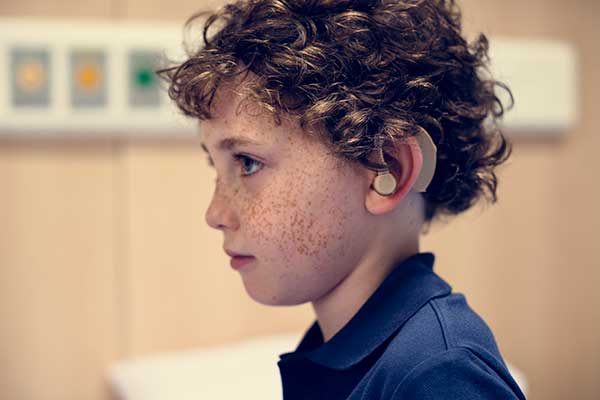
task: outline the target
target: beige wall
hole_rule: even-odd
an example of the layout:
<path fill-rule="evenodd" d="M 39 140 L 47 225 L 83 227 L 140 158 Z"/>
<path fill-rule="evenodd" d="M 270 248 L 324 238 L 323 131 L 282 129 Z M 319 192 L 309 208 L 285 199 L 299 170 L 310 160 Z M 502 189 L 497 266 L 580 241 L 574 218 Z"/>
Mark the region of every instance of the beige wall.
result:
<path fill-rule="evenodd" d="M 99 140 L 88 142 L 22 142 L 2 140 L 0 144 L 0 353 L 0 394 L 6 399 L 109 399 L 102 376 L 111 360 L 154 351 L 220 343 L 254 335 L 306 328 L 313 318 L 309 306 L 268 308 L 252 302 L 221 252 L 222 237 L 204 225 L 204 212 L 212 195 L 204 158 L 196 143 Z M 512 159 L 500 173 L 499 204 L 473 210 L 424 237 L 421 249 L 436 252 L 436 269 L 489 323 L 506 358 L 523 370 L 529 379 L 531 399 L 597 399 L 600 395 L 600 290 L 600 258 L 598 248 L 600 189 L 596 186 L 600 160 L 594 155 L 600 149 L 599 76 L 600 1 L 519 0 L 463 0 L 466 29 L 470 37 L 480 30 L 492 35 L 564 38 L 578 46 L 581 64 L 581 122 L 557 141 L 516 140 Z M 180 0 L 172 2 L 131 0 L 116 2 L 76 1 L 51 2 L 34 0 L 0 3 L 0 15 L 18 15 L 168 19 L 179 23 L 204 3 Z"/>

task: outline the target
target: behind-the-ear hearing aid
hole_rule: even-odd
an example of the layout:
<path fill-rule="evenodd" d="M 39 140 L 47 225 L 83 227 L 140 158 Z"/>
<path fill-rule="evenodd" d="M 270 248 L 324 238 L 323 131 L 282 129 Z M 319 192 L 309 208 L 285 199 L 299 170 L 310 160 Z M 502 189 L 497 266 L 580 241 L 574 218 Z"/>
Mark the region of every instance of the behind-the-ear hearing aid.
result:
<path fill-rule="evenodd" d="M 423 163 L 420 174 L 412 187 L 419 192 L 425 192 L 431 181 L 435 172 L 437 157 L 437 148 L 430 135 L 420 126 L 419 131 L 415 137 L 416 140 L 421 149 L 423 159 Z M 383 196 L 389 196 L 393 194 L 397 187 L 397 182 L 394 176 L 390 172 L 385 161 L 382 148 L 384 139 L 383 135 L 377 135 L 375 139 L 376 148 L 379 158 L 379 164 L 372 164 L 369 168 L 375 170 L 377 174 L 373 182 L 373 187 L 377 193 Z"/>
<path fill-rule="evenodd" d="M 384 159 L 383 151 L 382 147 L 384 139 L 382 135 L 377 135 L 375 139 L 375 145 L 379 160 L 379 166 L 373 166 L 372 169 L 376 171 L 377 174 L 373 182 L 373 187 L 377 193 L 383 196 L 388 196 L 394 193 L 397 186 L 397 182 L 394 176 L 390 172 Z"/>

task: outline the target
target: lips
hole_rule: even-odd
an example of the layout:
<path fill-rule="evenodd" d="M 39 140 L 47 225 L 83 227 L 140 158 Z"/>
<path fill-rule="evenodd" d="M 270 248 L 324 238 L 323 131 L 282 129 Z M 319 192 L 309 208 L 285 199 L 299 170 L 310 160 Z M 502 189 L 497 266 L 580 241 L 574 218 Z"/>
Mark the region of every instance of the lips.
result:
<path fill-rule="evenodd" d="M 248 254 L 239 253 L 228 249 L 224 249 L 225 253 L 231 257 L 253 257 L 252 255 Z"/>
<path fill-rule="evenodd" d="M 237 270 L 241 270 L 246 268 L 245 267 L 251 264 L 255 261 L 255 257 L 251 256 L 238 256 L 236 257 L 232 257 L 230 261 L 230 263 L 231 267 Z"/>

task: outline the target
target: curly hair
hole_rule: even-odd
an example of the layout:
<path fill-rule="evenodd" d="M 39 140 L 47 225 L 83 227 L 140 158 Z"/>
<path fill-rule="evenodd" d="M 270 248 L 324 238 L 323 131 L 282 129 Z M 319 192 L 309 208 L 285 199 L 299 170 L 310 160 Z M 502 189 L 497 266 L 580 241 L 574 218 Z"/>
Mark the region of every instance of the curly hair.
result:
<path fill-rule="evenodd" d="M 177 65 L 157 70 L 157 74 L 169 83 L 168 94 L 184 114 L 204 120 L 211 118 L 210 107 L 219 85 L 243 71 L 250 71 L 259 77 L 251 86 L 247 96 L 272 114 L 279 125 L 282 112 L 297 116 L 301 127 L 320 126 L 323 138 L 342 158 L 368 165 L 368 155 L 376 149 L 375 136 L 381 132 L 385 135 L 384 150 L 397 141 L 416 134 L 424 128 L 437 146 L 437 168 L 426 193 L 424 222 L 429 223 L 438 215 L 455 215 L 471 207 L 487 191 L 496 203 L 497 178 L 493 168 L 507 160 L 513 148 L 496 122 L 504 113 L 504 107 L 494 91 L 495 86 L 506 89 L 514 106 L 513 95 L 507 85 L 493 79 L 489 73 L 488 39 L 482 33 L 470 44 L 461 36 L 461 13 L 454 0 L 238 0 L 213 12 L 205 11 L 194 14 L 184 23 L 187 28 L 197 17 L 208 16 L 203 29 L 203 43 L 194 50 L 185 49 L 189 59 Z M 219 21 L 223 23 L 213 35 L 208 34 L 209 28 Z"/>

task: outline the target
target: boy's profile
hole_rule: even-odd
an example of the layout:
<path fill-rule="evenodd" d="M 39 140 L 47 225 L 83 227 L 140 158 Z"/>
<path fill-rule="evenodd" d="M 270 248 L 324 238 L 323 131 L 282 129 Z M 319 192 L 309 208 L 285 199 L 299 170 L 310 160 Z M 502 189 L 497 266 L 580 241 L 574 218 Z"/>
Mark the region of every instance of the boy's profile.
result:
<path fill-rule="evenodd" d="M 294 351 L 279 355 L 284 399 L 525 399 L 504 363 L 490 328 L 449 285 L 433 272 L 434 253 L 420 251 L 419 238 L 433 221 L 465 211 L 488 192 L 495 202 L 497 181 L 494 169 L 510 156 L 511 145 L 493 122 L 505 112 L 493 88 L 506 86 L 481 72 L 486 66 L 488 44 L 484 34 L 470 44 L 461 35 L 461 15 L 453 0 L 240 0 L 211 13 L 197 13 L 187 23 L 207 14 L 203 40 L 183 63 L 157 71 L 170 83 L 169 94 L 183 112 L 200 120 L 202 144 L 216 173 L 214 195 L 205 215 L 208 225 L 223 232 L 224 246 L 250 297 L 267 306 L 311 303 L 317 318 Z"/>

